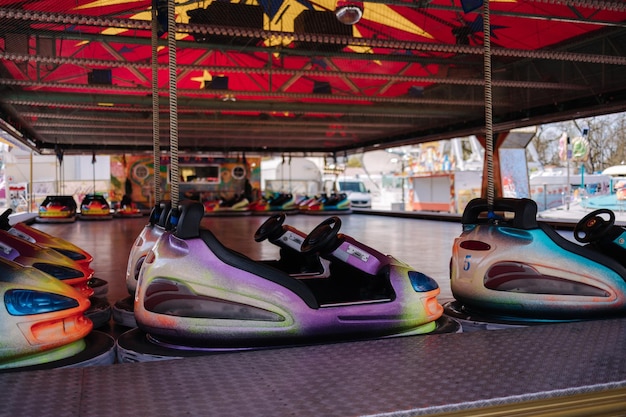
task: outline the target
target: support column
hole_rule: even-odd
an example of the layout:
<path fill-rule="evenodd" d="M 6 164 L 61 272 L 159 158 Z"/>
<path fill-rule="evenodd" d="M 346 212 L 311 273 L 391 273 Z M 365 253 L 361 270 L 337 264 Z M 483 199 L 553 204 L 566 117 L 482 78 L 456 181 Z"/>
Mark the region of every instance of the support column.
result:
<path fill-rule="evenodd" d="M 503 195 L 503 189 L 500 164 L 499 148 L 504 142 L 509 133 L 508 131 L 495 135 L 494 140 L 493 154 L 494 198 L 501 198 Z M 488 179 L 487 164 L 483 163 L 483 171 L 481 191 L 481 198 L 487 198 Z M 483 135 L 477 135 L 477 138 L 482 147 L 486 149 L 486 137 Z"/>

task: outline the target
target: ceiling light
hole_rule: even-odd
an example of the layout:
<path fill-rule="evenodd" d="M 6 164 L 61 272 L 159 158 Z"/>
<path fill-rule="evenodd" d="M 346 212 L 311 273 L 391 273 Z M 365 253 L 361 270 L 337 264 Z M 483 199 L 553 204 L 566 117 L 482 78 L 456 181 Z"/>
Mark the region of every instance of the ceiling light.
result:
<path fill-rule="evenodd" d="M 339 0 L 335 10 L 335 14 L 338 20 L 342 23 L 348 25 L 353 25 L 359 22 L 362 17 L 363 13 L 363 3 L 354 1 L 344 0 Z"/>

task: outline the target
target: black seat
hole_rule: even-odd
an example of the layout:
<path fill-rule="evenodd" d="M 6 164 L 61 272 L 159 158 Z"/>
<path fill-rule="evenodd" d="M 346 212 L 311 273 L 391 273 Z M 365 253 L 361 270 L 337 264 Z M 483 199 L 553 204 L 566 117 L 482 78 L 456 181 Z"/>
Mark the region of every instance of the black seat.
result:
<path fill-rule="evenodd" d="M 227 264 L 278 284 L 290 290 L 296 294 L 311 308 L 319 308 L 319 304 L 314 294 L 305 284 L 283 272 L 263 263 L 252 260 L 244 255 L 224 246 L 214 235 L 210 230 L 200 228 L 200 223 L 203 217 L 204 212 L 204 208 L 201 203 L 194 201 L 185 201 L 179 206 L 180 214 L 174 235 L 182 239 L 201 238 L 213 253 L 223 262 Z"/>

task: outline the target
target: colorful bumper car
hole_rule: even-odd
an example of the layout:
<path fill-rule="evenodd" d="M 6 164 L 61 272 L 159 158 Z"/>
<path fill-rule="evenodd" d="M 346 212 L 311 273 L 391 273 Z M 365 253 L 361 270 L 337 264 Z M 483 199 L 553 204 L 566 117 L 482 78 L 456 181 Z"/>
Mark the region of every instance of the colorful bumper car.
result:
<path fill-rule="evenodd" d="M 494 200 L 493 209 L 489 208 L 485 199 L 474 199 L 467 206 L 462 217 L 463 233 L 454 241 L 451 262 L 451 289 L 456 301 L 445 306 L 447 314 L 478 326 L 483 322 L 485 328 L 512 325 L 525 325 L 535 323 L 603 318 L 626 313 L 626 229 L 614 225 L 614 214 L 609 210 L 597 210 L 587 215 L 576 225 L 574 236 L 581 244 L 568 240 L 548 225 L 536 221 L 537 205 L 533 200 L 503 198 Z"/>
<path fill-rule="evenodd" d="M 131 199 L 128 195 L 124 195 L 122 199 L 114 210 L 114 217 L 121 218 L 133 218 L 142 217 L 143 213 Z"/>
<path fill-rule="evenodd" d="M 275 192 L 277 193 L 272 193 L 250 204 L 249 208 L 254 215 L 267 215 L 280 212 L 293 213 L 299 212 L 294 195 L 290 193 L 283 193 Z"/>
<path fill-rule="evenodd" d="M 89 266 L 75 262 L 66 256 L 53 249 L 41 246 L 24 239 L 4 230 L 0 230 L 0 258 L 15 262 L 23 266 L 29 266 L 39 270 L 75 288 L 85 297 L 90 297 L 91 305 L 86 313 L 87 317 L 93 322 L 95 327 L 99 327 L 107 322 L 111 316 L 110 306 L 105 298 L 94 297 L 95 290 L 90 285 L 94 272 Z"/>
<path fill-rule="evenodd" d="M 9 218 L 12 210 L 8 208 L 0 217 L 0 229 L 4 230 L 21 238 L 44 247 L 51 248 L 78 263 L 87 266 L 93 261 L 92 255 L 70 242 L 46 233 L 36 228 L 30 226 L 23 222 L 19 222 L 12 225 Z"/>
<path fill-rule="evenodd" d="M 136 327 L 134 315 L 134 298 L 139 272 L 146 256 L 153 247 L 160 236 L 164 233 L 167 222 L 167 217 L 171 209 L 171 205 L 169 201 L 165 201 L 154 207 L 149 217 L 149 221 L 144 227 L 135 241 L 131 249 L 128 260 L 125 280 L 129 296 L 115 302 L 112 308 L 112 316 L 114 321 L 118 324 L 129 327 Z"/>
<path fill-rule="evenodd" d="M 337 214 L 346 214 L 351 213 L 351 203 L 345 193 L 334 193 L 329 195 L 325 194 L 305 202 L 298 207 L 300 211 L 307 214 L 320 214 L 324 215 Z"/>
<path fill-rule="evenodd" d="M 7 209 L 0 217 L 0 230 L 4 230 L 31 243 L 47 248 L 55 250 L 88 270 L 90 264 L 93 260 L 92 255 L 70 242 L 65 240 L 48 234 L 38 229 L 21 222 L 11 225 L 9 219 L 11 209 Z M 108 281 L 93 276 L 87 283 L 94 291 L 94 296 L 104 296 L 108 291 Z"/>
<path fill-rule="evenodd" d="M 4 308 L 0 309 L 0 372 L 15 370 L 28 370 L 101 364 L 110 364 L 114 362 L 114 340 L 104 333 L 92 332 L 93 324 L 84 314 L 90 304 L 89 300 L 74 288 L 32 267 L 25 267 L 0 257 L 0 295 L 3 301 Z"/>
<path fill-rule="evenodd" d="M 57 195 L 53 196 L 47 196 L 40 205 L 36 219 L 37 222 L 46 223 L 67 223 L 76 221 L 77 211 L 77 206 L 76 202 L 72 196 L 64 196 Z"/>
<path fill-rule="evenodd" d="M 434 280 L 390 256 L 384 255 L 344 234 L 339 234 L 340 220 L 334 217 L 323 222 L 304 238 L 300 250 L 305 253 L 317 253 L 330 261 L 330 276 L 321 278 L 299 279 L 267 264 L 252 260 L 226 247 L 208 230 L 199 228 L 204 209 L 200 203 L 185 203 L 180 206 L 180 215 L 175 232 L 164 232 L 142 265 L 136 290 L 134 310 L 138 326 L 154 344 L 184 349 L 247 349 L 308 343 L 376 338 L 429 333 L 438 330 L 438 320 L 444 311 L 437 299 L 440 289 Z M 126 350 L 124 339 L 120 337 L 117 350 Z"/>
<path fill-rule="evenodd" d="M 243 195 L 236 195 L 232 198 L 222 198 L 212 201 L 206 201 L 203 203 L 205 211 L 205 215 L 210 216 L 222 216 L 245 215 L 251 214 L 249 200 Z"/>
<path fill-rule="evenodd" d="M 80 206 L 80 220 L 109 220 L 113 218 L 110 206 L 104 196 L 99 194 L 87 194 L 83 199 Z"/>

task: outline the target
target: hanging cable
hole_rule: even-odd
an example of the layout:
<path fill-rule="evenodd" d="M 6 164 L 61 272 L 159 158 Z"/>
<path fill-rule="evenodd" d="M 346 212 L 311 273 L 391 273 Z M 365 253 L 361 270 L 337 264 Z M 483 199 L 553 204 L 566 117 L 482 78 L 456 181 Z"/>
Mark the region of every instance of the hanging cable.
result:
<path fill-rule="evenodd" d="M 151 41 L 152 53 L 151 59 L 152 79 L 152 117 L 153 139 L 153 170 L 154 182 L 153 186 L 154 200 L 155 205 L 159 204 L 161 199 L 160 190 L 160 131 L 158 79 L 158 31 L 157 8 L 153 6 L 152 9 Z"/>
<path fill-rule="evenodd" d="M 168 32 L 167 36 L 168 44 L 169 91 L 169 109 L 170 131 L 170 152 L 171 200 L 172 207 L 177 207 L 179 198 L 179 179 L 178 152 L 178 129 L 177 102 L 176 51 L 176 37 L 175 0 L 170 0 L 168 3 Z"/>
<path fill-rule="evenodd" d="M 486 146 L 487 180 L 487 201 L 488 211 L 491 217 L 493 212 L 494 198 L 494 163 L 493 159 L 494 155 L 492 101 L 492 84 L 491 61 L 490 17 L 489 0 L 484 0 L 483 13 L 484 53 L 484 75 L 485 81 L 484 85 L 485 107 L 485 124 Z"/>

